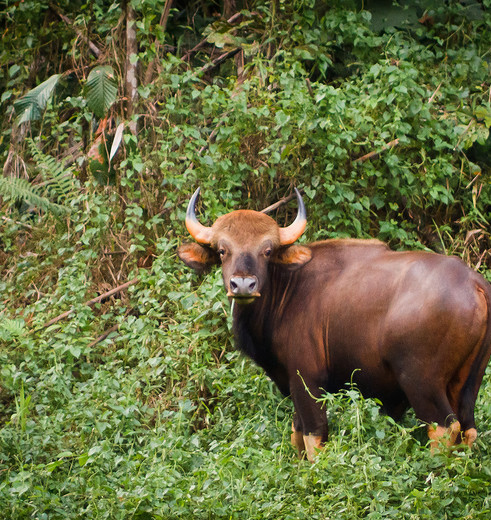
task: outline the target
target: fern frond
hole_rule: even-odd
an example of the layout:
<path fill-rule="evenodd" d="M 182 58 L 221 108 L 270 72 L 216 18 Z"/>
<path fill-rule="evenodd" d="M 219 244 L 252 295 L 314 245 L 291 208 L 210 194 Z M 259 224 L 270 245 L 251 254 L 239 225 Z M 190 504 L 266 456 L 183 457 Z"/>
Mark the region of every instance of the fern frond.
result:
<path fill-rule="evenodd" d="M 66 166 L 64 161 L 59 161 L 54 157 L 39 150 L 39 149 L 31 138 L 28 142 L 29 150 L 43 179 L 43 183 L 37 186 L 37 189 L 42 190 L 45 195 L 56 200 L 58 202 L 69 202 L 74 199 L 78 192 L 78 184 L 74 176 L 74 168 Z"/>
<path fill-rule="evenodd" d="M 52 202 L 46 197 L 39 193 L 35 186 L 34 186 L 27 180 L 22 178 L 8 177 L 4 177 L 0 176 L 0 196 L 13 203 L 24 200 L 46 212 L 52 213 L 58 216 L 60 216 L 69 212 L 68 208 L 62 205 Z"/>
<path fill-rule="evenodd" d="M 13 338 L 22 336 L 25 331 L 25 321 L 22 319 L 11 319 L 4 317 L 0 315 L 0 340 L 5 340 L 9 341 Z"/>

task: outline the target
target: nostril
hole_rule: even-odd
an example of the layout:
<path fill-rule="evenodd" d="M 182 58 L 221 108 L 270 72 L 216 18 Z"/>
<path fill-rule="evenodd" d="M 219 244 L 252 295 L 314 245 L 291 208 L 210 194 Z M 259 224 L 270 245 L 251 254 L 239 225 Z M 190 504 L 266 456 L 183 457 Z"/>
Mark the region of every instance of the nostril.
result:
<path fill-rule="evenodd" d="M 231 293 L 235 296 L 246 296 L 255 294 L 257 290 L 258 283 L 256 278 L 251 276 L 241 277 L 243 276 L 235 276 L 230 278 L 229 283 L 229 288 Z"/>

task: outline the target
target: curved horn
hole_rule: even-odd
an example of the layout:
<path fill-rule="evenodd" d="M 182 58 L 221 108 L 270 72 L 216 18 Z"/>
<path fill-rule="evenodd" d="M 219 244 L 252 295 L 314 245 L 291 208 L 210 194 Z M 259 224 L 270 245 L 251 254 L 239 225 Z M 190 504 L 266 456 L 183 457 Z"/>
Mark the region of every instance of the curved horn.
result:
<path fill-rule="evenodd" d="M 199 243 L 207 245 L 211 243 L 211 238 L 212 234 L 211 227 L 207 227 L 198 222 L 195 211 L 196 202 L 199 196 L 200 188 L 198 187 L 192 196 L 190 200 L 187 208 L 186 215 L 185 224 L 190 235 Z"/>
<path fill-rule="evenodd" d="M 296 218 L 292 224 L 285 228 L 280 228 L 280 241 L 281 245 L 289 245 L 293 243 L 301 236 L 304 231 L 306 227 L 307 222 L 306 209 L 299 191 L 295 187 L 295 192 L 297 197 L 298 205 L 298 212 Z"/>

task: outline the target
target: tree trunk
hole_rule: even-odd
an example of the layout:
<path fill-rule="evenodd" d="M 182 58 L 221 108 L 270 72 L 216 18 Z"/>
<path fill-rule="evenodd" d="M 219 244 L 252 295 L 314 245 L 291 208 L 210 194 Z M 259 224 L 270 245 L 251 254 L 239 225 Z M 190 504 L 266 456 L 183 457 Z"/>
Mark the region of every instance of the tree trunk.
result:
<path fill-rule="evenodd" d="M 126 116 L 129 121 L 129 127 L 130 131 L 133 135 L 137 135 L 137 128 L 136 121 L 131 120 L 137 98 L 137 63 L 135 59 L 138 51 L 136 35 L 135 13 L 129 1 L 124 2 L 126 25 L 126 68 L 125 83 L 126 105 Z"/>
<path fill-rule="evenodd" d="M 240 11 L 240 5 L 238 8 L 236 4 L 241 3 L 236 0 L 224 0 L 224 4 L 223 13 L 224 18 L 228 20 L 230 17 L 236 13 L 239 8 Z"/>

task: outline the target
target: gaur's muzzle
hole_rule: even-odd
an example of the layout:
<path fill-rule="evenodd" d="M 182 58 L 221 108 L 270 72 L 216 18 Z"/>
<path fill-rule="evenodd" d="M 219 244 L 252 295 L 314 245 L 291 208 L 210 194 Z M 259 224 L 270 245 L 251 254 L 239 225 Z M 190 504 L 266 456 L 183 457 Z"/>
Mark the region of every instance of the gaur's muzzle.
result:
<path fill-rule="evenodd" d="M 250 300 L 260 296 L 260 294 L 257 290 L 258 284 L 258 280 L 256 276 L 232 276 L 229 281 L 229 289 L 228 296 L 237 299 L 245 299 Z"/>

